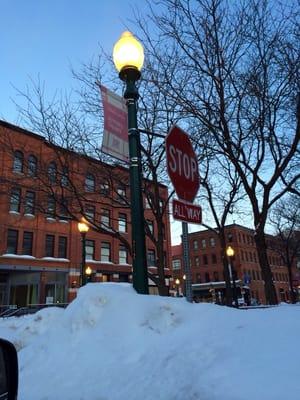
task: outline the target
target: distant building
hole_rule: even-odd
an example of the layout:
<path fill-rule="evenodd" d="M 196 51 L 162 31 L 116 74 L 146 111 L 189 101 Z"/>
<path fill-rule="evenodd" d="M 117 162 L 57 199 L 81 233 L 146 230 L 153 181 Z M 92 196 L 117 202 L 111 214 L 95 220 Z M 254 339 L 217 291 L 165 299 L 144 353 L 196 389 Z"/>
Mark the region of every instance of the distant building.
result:
<path fill-rule="evenodd" d="M 132 282 L 131 256 L 122 238 L 131 244 L 131 229 L 129 200 L 129 171 L 124 167 L 110 165 L 51 144 L 43 137 L 3 121 L 0 121 L 0 255 L 0 305 L 27 306 L 31 304 L 64 303 L 71 301 L 76 294 L 80 280 L 80 268 L 82 260 L 82 243 L 76 220 L 84 212 L 92 227 L 94 222 L 103 228 L 101 232 L 90 229 L 86 237 L 86 265 L 92 269 L 91 280 L 102 282 Z M 163 222 L 164 232 L 165 274 L 169 276 L 170 232 L 169 217 L 166 212 Z M 153 242 L 147 237 L 146 242 L 148 265 L 152 273 L 156 274 L 156 250 Z M 145 216 L 148 226 L 148 230 L 155 238 L 157 234 L 157 226 L 153 214 L 145 200 Z M 159 190 L 161 204 L 168 199 L 168 191 L 166 186 L 160 185 Z M 154 285 L 150 282 L 150 292 L 156 292 Z M 147 182 L 151 191 L 151 182 Z M 115 235 L 108 234 L 113 230 Z M 57 202 L 59 195 L 61 202 Z"/>
<path fill-rule="evenodd" d="M 223 302 L 225 291 L 225 285 L 223 272 L 222 253 L 217 234 L 210 230 L 204 230 L 188 234 L 193 288 L 193 296 L 199 301 L 212 301 L 213 297 L 216 302 Z M 261 303 L 265 303 L 264 281 L 263 281 L 254 240 L 254 231 L 241 225 L 233 224 L 226 226 L 226 243 L 234 249 L 235 253 L 233 261 L 233 266 L 236 272 L 236 284 L 238 288 L 238 294 L 242 298 L 245 293 L 249 293 L 254 301 Z M 274 283 L 279 301 L 290 301 L 289 283 L 287 267 L 283 263 L 279 254 L 275 247 L 279 245 L 275 237 L 267 234 L 268 255 L 273 277 Z M 180 284 L 180 293 L 184 293 L 184 273 L 182 251 L 182 245 L 172 246 L 172 264 L 173 286 L 173 294 L 175 294 L 177 289 L 175 282 L 179 278 Z M 297 278 L 298 274 L 295 266 L 293 273 L 293 284 L 296 290 L 300 282 Z"/>

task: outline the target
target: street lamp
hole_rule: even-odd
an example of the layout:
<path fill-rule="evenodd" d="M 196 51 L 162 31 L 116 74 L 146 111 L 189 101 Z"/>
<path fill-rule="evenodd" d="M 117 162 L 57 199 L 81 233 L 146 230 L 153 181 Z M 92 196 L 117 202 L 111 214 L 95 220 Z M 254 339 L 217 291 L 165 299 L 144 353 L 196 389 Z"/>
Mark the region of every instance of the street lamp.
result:
<path fill-rule="evenodd" d="M 82 257 L 81 261 L 80 280 L 80 286 L 81 286 L 85 285 L 86 281 L 85 272 L 85 262 L 86 254 L 85 245 L 86 235 L 89 230 L 89 227 L 86 220 L 83 217 L 79 223 L 78 221 L 78 229 L 81 235 L 82 247 Z"/>
<path fill-rule="evenodd" d="M 86 279 L 86 283 L 89 282 L 90 282 L 92 273 L 93 272 L 90 266 L 88 266 L 87 268 L 86 266 L 85 273 Z"/>
<path fill-rule="evenodd" d="M 141 44 L 130 32 L 125 31 L 115 45 L 113 51 L 113 58 L 116 68 L 119 72 L 120 79 L 126 83 L 126 89 L 123 97 L 127 100 L 128 119 L 129 154 L 131 206 L 132 234 L 132 252 L 133 274 L 133 286 L 136 291 L 141 294 L 149 294 L 148 285 L 147 266 L 145 236 L 144 216 L 142 188 L 141 148 L 139 132 L 137 125 L 137 100 L 139 96 L 136 85 L 136 81 L 140 79 L 141 75 L 140 71 L 143 65 L 144 57 L 143 48 Z"/>
<path fill-rule="evenodd" d="M 186 278 L 186 274 L 184 274 L 182 278 L 183 278 L 183 295 L 186 296 L 186 283 L 187 285 Z"/>
<path fill-rule="evenodd" d="M 232 280 L 233 284 L 233 297 L 236 309 L 237 308 L 239 307 L 238 303 L 236 285 L 236 281 L 235 283 L 236 276 L 233 263 L 233 258 L 235 253 L 233 248 L 230 246 L 228 246 L 226 250 L 226 254 L 227 254 L 229 260 L 228 267 L 229 267 L 230 281 Z"/>
<path fill-rule="evenodd" d="M 179 297 L 179 290 L 180 280 L 177 278 L 175 281 L 175 283 L 177 287 L 177 289 L 176 296 Z"/>

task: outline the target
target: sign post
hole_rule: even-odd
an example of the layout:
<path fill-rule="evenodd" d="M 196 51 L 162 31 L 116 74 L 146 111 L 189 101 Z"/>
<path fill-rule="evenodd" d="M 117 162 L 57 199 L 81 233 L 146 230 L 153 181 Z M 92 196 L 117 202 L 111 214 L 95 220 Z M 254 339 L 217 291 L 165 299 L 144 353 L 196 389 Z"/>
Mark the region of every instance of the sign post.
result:
<path fill-rule="evenodd" d="M 170 130 L 166 138 L 166 147 L 167 167 L 168 173 L 179 199 L 173 201 L 173 218 L 182 221 L 183 265 L 184 263 L 184 271 L 186 276 L 185 285 L 186 298 L 188 302 L 192 302 L 192 281 L 190 261 L 188 237 L 188 222 L 197 223 L 201 223 L 202 217 L 200 207 L 192 204 L 199 188 L 200 181 L 197 158 L 188 135 L 178 126 L 174 125 Z"/>

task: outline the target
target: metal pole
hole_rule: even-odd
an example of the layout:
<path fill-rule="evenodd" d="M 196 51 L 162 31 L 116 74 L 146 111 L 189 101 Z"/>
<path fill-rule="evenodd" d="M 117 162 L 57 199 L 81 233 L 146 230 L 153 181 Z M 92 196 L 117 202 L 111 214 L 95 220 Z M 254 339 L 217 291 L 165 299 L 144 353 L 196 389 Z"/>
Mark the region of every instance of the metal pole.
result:
<path fill-rule="evenodd" d="M 81 266 L 80 281 L 80 286 L 82 286 L 86 284 L 85 274 L 86 256 L 86 247 L 85 245 L 86 233 L 84 232 L 81 233 L 82 247 L 82 255 Z"/>
<path fill-rule="evenodd" d="M 236 284 L 235 279 L 236 279 L 235 275 L 235 271 L 233 265 L 233 261 L 230 256 L 229 259 L 229 265 L 230 280 L 232 280 L 233 288 L 233 298 L 235 305 L 236 308 L 239 308 L 237 296 Z"/>
<path fill-rule="evenodd" d="M 139 132 L 137 126 L 137 113 L 136 102 L 138 98 L 138 92 L 134 80 L 129 73 L 126 79 L 126 89 L 124 97 L 127 101 L 128 115 L 129 152 L 130 174 L 131 212 L 132 246 L 133 280 L 133 286 L 136 291 L 141 294 L 148 294 L 148 282 L 146 250 L 145 239 L 145 232 L 144 213 L 142 191 L 142 178 L 141 155 L 141 149 Z"/>
<path fill-rule="evenodd" d="M 182 229 L 183 257 L 183 261 L 185 276 L 186 274 L 185 287 L 186 299 L 188 302 L 192 302 L 192 280 L 191 276 L 190 257 L 189 253 L 188 234 L 188 225 L 186 222 L 182 222 Z"/>

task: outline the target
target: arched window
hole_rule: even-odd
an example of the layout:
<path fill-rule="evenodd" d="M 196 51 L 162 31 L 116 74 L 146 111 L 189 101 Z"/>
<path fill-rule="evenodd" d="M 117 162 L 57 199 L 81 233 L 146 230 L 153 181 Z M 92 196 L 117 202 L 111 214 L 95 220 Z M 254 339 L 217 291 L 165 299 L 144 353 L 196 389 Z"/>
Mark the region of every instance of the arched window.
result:
<path fill-rule="evenodd" d="M 35 177 L 37 174 L 37 159 L 34 155 L 30 155 L 28 158 L 28 174 L 33 177 Z"/>
<path fill-rule="evenodd" d="M 89 192 L 95 192 L 95 176 L 89 173 L 86 175 L 85 182 L 85 190 Z"/>
<path fill-rule="evenodd" d="M 14 152 L 13 170 L 15 172 L 23 173 L 23 167 L 24 157 L 22 152 L 17 150 L 17 151 Z"/>
<path fill-rule="evenodd" d="M 48 178 L 51 183 L 55 183 L 57 178 L 57 167 L 55 162 L 50 162 L 50 163 L 48 167 Z"/>

